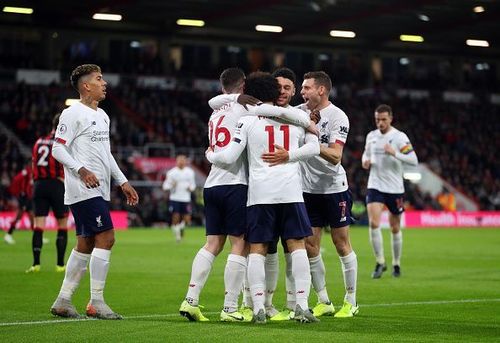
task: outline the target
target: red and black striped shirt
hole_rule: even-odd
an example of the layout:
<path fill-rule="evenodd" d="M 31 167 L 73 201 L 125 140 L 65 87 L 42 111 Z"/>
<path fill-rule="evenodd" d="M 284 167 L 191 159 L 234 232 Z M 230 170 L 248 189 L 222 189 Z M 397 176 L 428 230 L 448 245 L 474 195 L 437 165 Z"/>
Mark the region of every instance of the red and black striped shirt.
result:
<path fill-rule="evenodd" d="M 52 153 L 52 147 L 54 140 L 54 132 L 51 132 L 48 136 L 40 137 L 35 143 L 32 152 L 33 178 L 35 181 L 41 179 L 64 179 L 64 172 L 63 165 L 53 158 Z"/>

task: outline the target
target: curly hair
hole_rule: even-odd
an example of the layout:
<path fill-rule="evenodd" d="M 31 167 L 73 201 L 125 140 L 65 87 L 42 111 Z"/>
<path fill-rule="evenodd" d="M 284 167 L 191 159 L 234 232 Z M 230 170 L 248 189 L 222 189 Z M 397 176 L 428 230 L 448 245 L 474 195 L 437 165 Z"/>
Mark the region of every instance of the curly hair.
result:
<path fill-rule="evenodd" d="M 279 84 L 277 80 L 269 73 L 265 72 L 254 72 L 247 76 L 245 83 L 245 93 L 254 97 L 264 102 L 271 102 L 275 103 L 280 95 Z"/>
<path fill-rule="evenodd" d="M 94 72 L 101 73 L 101 69 L 98 65 L 92 64 L 86 64 L 76 67 L 72 72 L 70 78 L 71 85 L 78 91 L 78 83 L 81 78 Z"/>
<path fill-rule="evenodd" d="M 295 85 L 296 81 L 296 75 L 291 69 L 284 67 L 278 69 L 273 72 L 272 76 L 276 78 L 279 77 L 283 77 L 283 78 L 291 80 Z"/>

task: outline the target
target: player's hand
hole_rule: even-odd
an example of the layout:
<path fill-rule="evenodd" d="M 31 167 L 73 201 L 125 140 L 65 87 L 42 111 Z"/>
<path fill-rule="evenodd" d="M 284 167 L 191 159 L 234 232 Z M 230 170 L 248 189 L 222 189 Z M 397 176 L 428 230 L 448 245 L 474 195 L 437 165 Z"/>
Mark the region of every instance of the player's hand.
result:
<path fill-rule="evenodd" d="M 209 152 L 213 152 L 214 151 L 212 147 L 210 146 L 206 149 L 205 154 L 205 156 L 207 156 Z"/>
<path fill-rule="evenodd" d="M 316 126 L 316 123 L 312 120 L 311 119 L 310 124 L 306 129 L 306 131 L 311 133 L 319 137 L 319 131 Z"/>
<path fill-rule="evenodd" d="M 367 170 L 370 169 L 371 163 L 371 161 L 369 160 L 364 160 L 362 163 L 362 167 Z"/>
<path fill-rule="evenodd" d="M 126 203 L 131 206 L 133 206 L 137 205 L 139 201 L 139 197 L 135 189 L 131 186 L 129 182 L 126 182 L 120 186 L 123 192 L 126 197 Z"/>
<path fill-rule="evenodd" d="M 240 94 L 237 99 L 237 102 L 243 106 L 244 106 L 246 110 L 248 110 L 247 105 L 251 105 L 253 106 L 258 104 L 262 102 L 258 99 L 252 96 L 244 94 Z"/>
<path fill-rule="evenodd" d="M 97 178 L 94 173 L 90 171 L 84 167 L 83 167 L 78 170 L 78 174 L 80 175 L 80 178 L 87 188 L 95 188 L 100 186 L 99 180 Z"/>
<path fill-rule="evenodd" d="M 391 145 L 387 143 L 387 144 L 384 145 L 384 151 L 388 154 L 394 156 L 395 156 L 396 151 L 395 150 Z"/>
<path fill-rule="evenodd" d="M 315 109 L 310 112 L 310 118 L 316 125 L 321 119 L 320 111 L 316 109 Z"/>
<path fill-rule="evenodd" d="M 270 164 L 270 166 L 274 166 L 288 162 L 289 158 L 289 154 L 287 150 L 286 150 L 282 147 L 276 144 L 274 144 L 275 149 L 274 152 L 270 152 L 262 154 L 262 159 L 266 162 Z"/>

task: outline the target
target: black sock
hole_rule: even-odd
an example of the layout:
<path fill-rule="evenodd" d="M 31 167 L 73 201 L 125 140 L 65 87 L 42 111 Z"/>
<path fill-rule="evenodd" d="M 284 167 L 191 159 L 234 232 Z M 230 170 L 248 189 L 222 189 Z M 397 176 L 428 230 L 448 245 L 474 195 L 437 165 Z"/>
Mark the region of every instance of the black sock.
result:
<path fill-rule="evenodd" d="M 32 242 L 33 262 L 34 260 L 33 265 L 40 265 L 40 256 L 43 243 L 43 230 L 39 229 L 40 228 L 35 228 L 33 232 Z"/>
<path fill-rule="evenodd" d="M 8 231 L 8 234 L 11 235 L 15 229 L 15 223 L 16 225 L 15 221 L 11 226 Z"/>
<path fill-rule="evenodd" d="M 67 244 L 67 230 L 63 229 L 58 229 L 56 241 L 57 255 L 57 265 L 60 266 L 64 266 L 64 260 Z"/>

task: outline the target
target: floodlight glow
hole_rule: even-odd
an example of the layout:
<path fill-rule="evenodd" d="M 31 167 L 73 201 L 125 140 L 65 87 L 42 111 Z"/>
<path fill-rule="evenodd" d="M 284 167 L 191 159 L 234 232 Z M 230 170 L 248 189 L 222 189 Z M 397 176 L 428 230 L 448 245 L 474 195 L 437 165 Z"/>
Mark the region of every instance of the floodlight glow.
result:
<path fill-rule="evenodd" d="M 424 14 L 419 14 L 418 17 L 419 20 L 426 22 L 430 21 L 430 20 L 429 16 L 428 16 Z"/>
<path fill-rule="evenodd" d="M 95 13 L 92 18 L 95 20 L 117 21 L 121 21 L 122 20 L 122 16 L 118 14 L 100 13 Z"/>
<path fill-rule="evenodd" d="M 24 14 L 31 14 L 33 13 L 33 9 L 32 8 L 16 7 L 12 7 L 6 6 L 4 7 L 3 8 L 3 12 L 9 13 Z"/>
<path fill-rule="evenodd" d="M 279 33 L 283 31 L 283 29 L 281 26 L 265 25 L 256 25 L 255 27 L 256 31 L 264 32 L 268 32 Z"/>
<path fill-rule="evenodd" d="M 178 19 L 176 22 L 177 25 L 182 26 L 187 26 L 202 27 L 206 24 L 205 23 L 203 20 L 191 19 Z"/>
<path fill-rule="evenodd" d="M 417 172 L 406 172 L 403 174 L 403 178 L 410 181 L 418 181 L 422 179 L 422 177 L 421 173 Z"/>
<path fill-rule="evenodd" d="M 331 30 L 330 32 L 330 36 L 334 37 L 347 38 L 355 38 L 356 35 L 355 32 L 351 31 L 335 30 Z"/>
<path fill-rule="evenodd" d="M 485 11 L 485 8 L 482 6 L 477 6 L 473 8 L 473 11 L 476 13 L 481 13 Z"/>
<path fill-rule="evenodd" d="M 406 42 L 411 42 L 420 43 L 424 41 L 424 40 L 423 36 L 417 35 L 413 35 L 403 34 L 401 35 L 400 36 L 400 40 Z"/>
<path fill-rule="evenodd" d="M 466 43 L 468 46 L 483 47 L 489 47 L 489 42 L 485 40 L 478 40 L 472 39 L 468 39 L 467 38 Z"/>
<path fill-rule="evenodd" d="M 79 101 L 81 100 L 79 99 L 69 98 L 65 100 L 65 104 L 66 106 L 70 106 L 74 104 Z"/>

